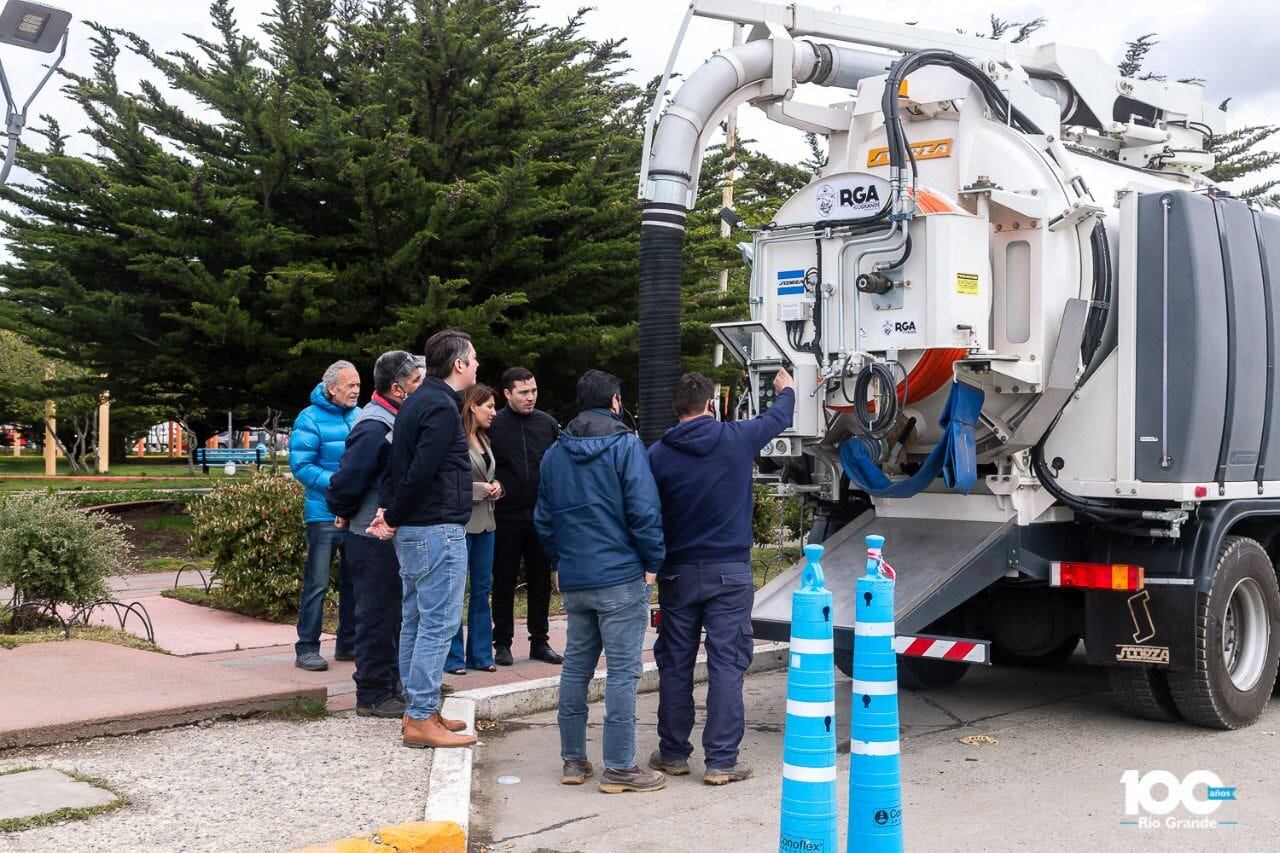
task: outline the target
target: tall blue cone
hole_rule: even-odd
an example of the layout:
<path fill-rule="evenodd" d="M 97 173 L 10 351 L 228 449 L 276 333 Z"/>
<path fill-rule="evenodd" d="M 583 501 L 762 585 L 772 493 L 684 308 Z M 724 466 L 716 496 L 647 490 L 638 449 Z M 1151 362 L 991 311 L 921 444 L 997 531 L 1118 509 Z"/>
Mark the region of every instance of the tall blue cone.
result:
<path fill-rule="evenodd" d="M 793 593 L 781 810 L 780 853 L 837 853 L 838 820 L 832 594 L 826 588 L 819 561 L 824 551 L 821 545 L 807 545 L 804 549 L 807 560 L 798 589 Z"/>
<path fill-rule="evenodd" d="M 892 853 L 903 849 L 896 654 L 894 648 L 894 581 L 881 572 L 883 536 L 867 535 L 867 573 L 857 580 L 853 665 L 849 799 L 846 850 L 861 853 Z"/>

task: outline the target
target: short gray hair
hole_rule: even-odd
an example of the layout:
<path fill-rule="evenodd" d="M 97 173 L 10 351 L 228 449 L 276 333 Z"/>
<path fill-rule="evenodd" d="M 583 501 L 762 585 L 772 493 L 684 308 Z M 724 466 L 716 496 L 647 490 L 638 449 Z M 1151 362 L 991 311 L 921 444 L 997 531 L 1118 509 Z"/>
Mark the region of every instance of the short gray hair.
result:
<path fill-rule="evenodd" d="M 322 379 L 322 383 L 326 396 L 329 396 L 329 389 L 333 387 L 337 384 L 341 371 L 348 369 L 355 371 L 355 366 L 351 362 L 344 360 L 338 360 L 331 364 L 324 372 Z"/>
<path fill-rule="evenodd" d="M 374 389 L 380 394 L 385 395 L 389 393 L 393 385 L 399 384 L 403 389 L 415 373 L 423 367 L 421 357 L 417 357 L 406 351 L 400 350 L 384 352 L 376 361 L 373 369 Z"/>

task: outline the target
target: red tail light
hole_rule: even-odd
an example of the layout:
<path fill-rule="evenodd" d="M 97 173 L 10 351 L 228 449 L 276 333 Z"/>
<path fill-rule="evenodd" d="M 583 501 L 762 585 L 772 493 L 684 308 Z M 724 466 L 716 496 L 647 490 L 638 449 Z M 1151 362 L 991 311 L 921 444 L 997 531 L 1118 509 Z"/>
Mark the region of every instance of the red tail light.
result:
<path fill-rule="evenodd" d="M 1127 564 L 1112 564 L 1069 562 L 1052 562 L 1050 586 L 1069 588 L 1135 591 L 1143 588 L 1145 581 L 1144 567 Z"/>

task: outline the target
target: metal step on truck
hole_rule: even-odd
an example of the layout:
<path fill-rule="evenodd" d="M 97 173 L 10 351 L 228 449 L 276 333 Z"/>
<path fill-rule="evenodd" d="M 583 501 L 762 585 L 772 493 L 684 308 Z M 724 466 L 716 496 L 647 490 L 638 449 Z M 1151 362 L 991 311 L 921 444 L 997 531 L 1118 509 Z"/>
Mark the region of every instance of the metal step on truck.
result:
<path fill-rule="evenodd" d="M 829 163 L 743 246 L 751 268 L 749 319 L 716 326 L 717 337 L 744 368 L 744 415 L 767 409 L 773 375 L 785 365 L 796 377 L 797 407 L 792 427 L 761 451 L 759 470 L 781 493 L 817 503 L 811 540 L 825 543 L 824 569 L 835 599 L 837 660 L 847 670 L 854 638 L 852 595 L 868 531 L 887 537 L 886 558 L 895 568 L 901 678 L 921 690 L 948 684 L 993 656 L 1025 665 L 1065 660 L 1083 640 L 1089 662 L 1107 667 L 1117 702 L 1138 716 L 1229 729 L 1250 725 L 1272 698 L 1280 655 L 1280 373 L 1280 215 L 1229 195 L 1204 175 L 1215 161 L 1205 143 L 1225 130 L 1225 116 L 1196 85 L 1125 78 L 1094 51 L 1056 44 L 1010 44 L 788 5 L 742 0 L 694 0 L 688 14 L 741 25 L 744 42 L 716 54 L 653 106 L 641 170 L 641 433 L 650 442 L 668 426 L 669 389 L 679 370 L 680 252 L 705 146 L 728 110 L 750 103 L 775 121 L 825 137 Z M 753 619 L 758 636 L 786 640 L 798 566 L 758 591 Z"/>

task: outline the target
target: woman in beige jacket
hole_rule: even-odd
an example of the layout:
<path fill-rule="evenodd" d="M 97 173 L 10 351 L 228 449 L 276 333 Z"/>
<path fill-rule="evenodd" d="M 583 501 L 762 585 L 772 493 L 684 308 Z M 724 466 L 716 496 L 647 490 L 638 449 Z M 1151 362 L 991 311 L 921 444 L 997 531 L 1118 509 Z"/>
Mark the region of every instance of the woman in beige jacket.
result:
<path fill-rule="evenodd" d="M 469 600 L 465 631 L 465 653 L 464 648 L 464 627 L 460 626 L 452 641 L 445 667 L 445 672 L 462 676 L 468 669 L 496 672 L 493 657 L 493 629 L 489 597 L 492 581 L 495 523 L 492 504 L 503 496 L 501 484 L 494 480 L 495 462 L 486 434 L 496 412 L 494 391 L 483 384 L 475 384 L 464 393 L 462 408 L 463 425 L 468 441 L 473 483 L 471 517 L 466 529 L 469 564 Z"/>

